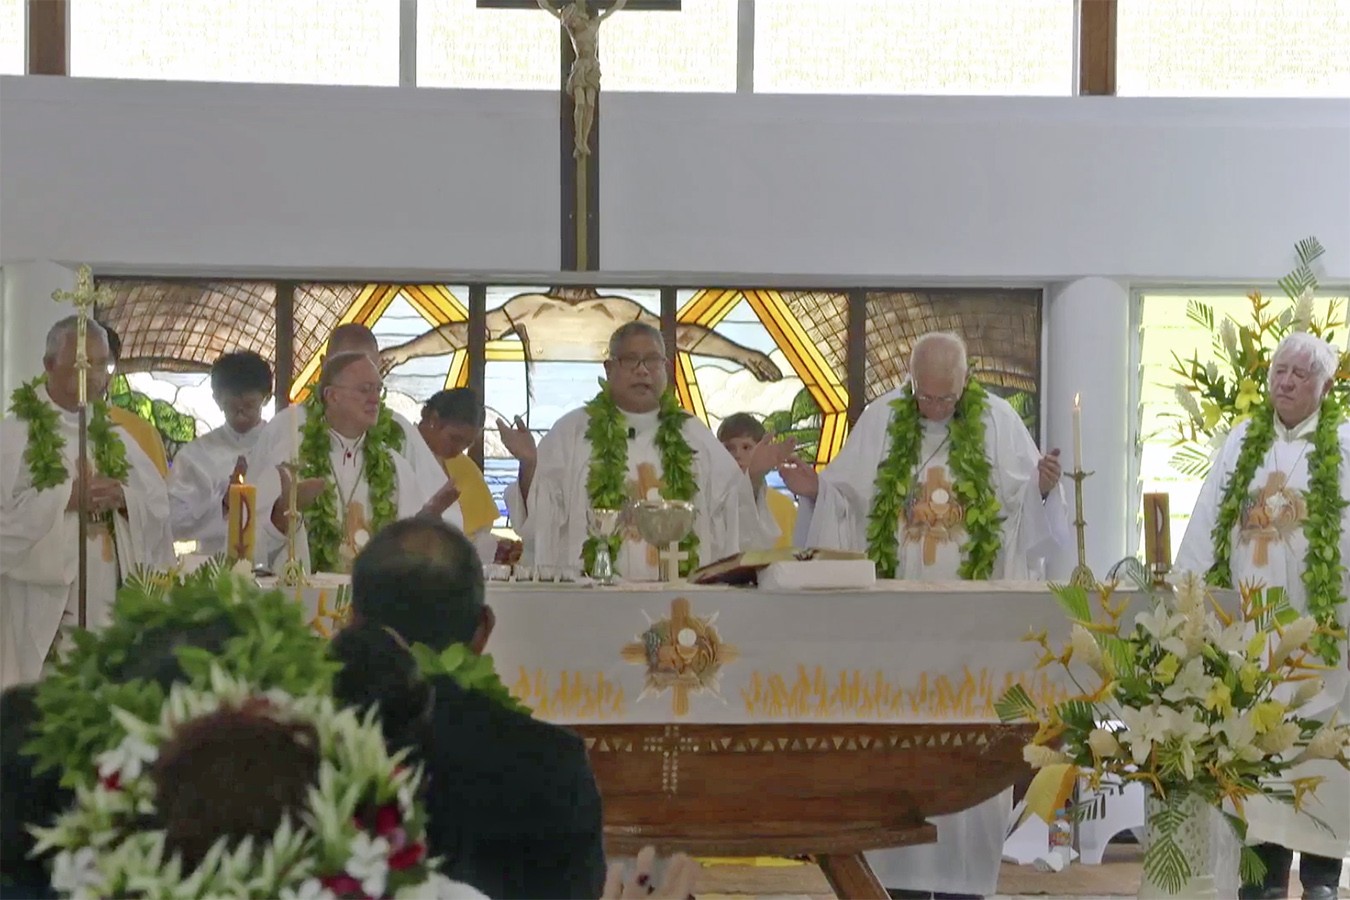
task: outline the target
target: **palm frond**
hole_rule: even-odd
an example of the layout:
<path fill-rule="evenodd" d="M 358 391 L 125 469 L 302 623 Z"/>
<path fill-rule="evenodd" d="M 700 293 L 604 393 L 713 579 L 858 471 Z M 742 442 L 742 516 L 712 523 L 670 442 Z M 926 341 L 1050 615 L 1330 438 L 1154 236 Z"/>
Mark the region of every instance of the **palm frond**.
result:
<path fill-rule="evenodd" d="M 1023 686 L 1019 684 L 1015 684 L 1006 691 L 995 703 L 995 710 L 1001 722 L 1025 721 L 1034 717 L 1038 712 L 1038 707 L 1028 694 Z"/>
<path fill-rule="evenodd" d="M 1195 300 L 1187 300 L 1187 318 L 1210 331 L 1214 330 L 1215 315 L 1211 305 Z"/>
<path fill-rule="evenodd" d="M 1193 444 L 1189 444 L 1179 449 L 1169 460 L 1169 465 L 1180 474 L 1201 478 L 1205 477 L 1212 466 L 1211 455 Z"/>
<path fill-rule="evenodd" d="M 1324 254 L 1325 249 L 1314 235 L 1297 242 L 1295 246 L 1297 255 L 1302 265 L 1307 265 Z"/>

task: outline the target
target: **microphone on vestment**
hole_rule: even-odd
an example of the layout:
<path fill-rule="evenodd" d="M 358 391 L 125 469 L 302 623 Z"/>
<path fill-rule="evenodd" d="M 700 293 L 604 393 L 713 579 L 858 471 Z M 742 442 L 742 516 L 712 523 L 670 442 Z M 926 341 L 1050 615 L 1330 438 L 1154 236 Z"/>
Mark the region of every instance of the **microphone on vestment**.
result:
<path fill-rule="evenodd" d="M 636 435 L 636 431 L 635 427 L 629 427 L 627 431 L 627 436 L 629 440 L 635 439 Z"/>

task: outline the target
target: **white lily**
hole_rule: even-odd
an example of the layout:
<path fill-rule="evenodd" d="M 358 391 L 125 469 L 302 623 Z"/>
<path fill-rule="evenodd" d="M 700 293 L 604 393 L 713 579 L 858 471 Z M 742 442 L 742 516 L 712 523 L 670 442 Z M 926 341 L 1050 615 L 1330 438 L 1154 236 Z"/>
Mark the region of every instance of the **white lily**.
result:
<path fill-rule="evenodd" d="M 1118 756 L 1122 753 L 1122 747 L 1114 734 L 1106 729 L 1096 728 L 1089 733 L 1087 740 L 1089 747 L 1096 756 L 1101 759 L 1108 759 Z"/>
<path fill-rule="evenodd" d="M 1173 682 L 1163 692 L 1163 699 L 1169 702 L 1180 702 L 1187 699 L 1202 699 L 1206 697 L 1214 684 L 1215 679 L 1205 673 L 1203 657 L 1196 656 L 1191 658 L 1185 663 Z"/>
<path fill-rule="evenodd" d="M 351 854 L 344 868 L 347 873 L 361 882 L 363 891 L 369 896 L 376 897 L 383 896 L 389 871 L 388 858 L 390 851 L 389 841 L 381 837 L 372 839 L 366 832 L 358 832 L 350 846 Z"/>
<path fill-rule="evenodd" d="M 1318 626 L 1316 620 L 1308 616 L 1304 616 L 1295 620 L 1285 627 L 1271 658 L 1271 666 L 1280 666 L 1295 652 L 1305 646 Z"/>

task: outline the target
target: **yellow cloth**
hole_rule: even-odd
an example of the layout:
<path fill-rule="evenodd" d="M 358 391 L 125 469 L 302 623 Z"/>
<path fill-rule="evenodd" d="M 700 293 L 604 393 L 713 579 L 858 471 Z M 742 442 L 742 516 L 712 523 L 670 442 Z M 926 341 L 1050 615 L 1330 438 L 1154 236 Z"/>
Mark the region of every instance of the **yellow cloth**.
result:
<path fill-rule="evenodd" d="M 778 549 L 788 548 L 792 546 L 796 519 L 796 507 L 792 499 L 785 494 L 765 487 L 765 497 L 768 509 L 779 529 L 780 535 L 774 547 Z"/>
<path fill-rule="evenodd" d="M 168 466 L 166 452 L 160 435 L 153 424 L 130 411 L 120 407 L 109 405 L 109 417 L 113 425 L 121 428 L 134 439 L 159 472 L 162 478 L 168 478 Z"/>
<path fill-rule="evenodd" d="M 1057 809 L 1066 809 L 1077 782 L 1078 770 L 1076 766 L 1069 764 L 1057 764 L 1044 767 L 1036 774 L 1027 790 L 1025 798 L 1025 810 L 1019 821 L 1019 825 L 1031 815 L 1036 815 L 1048 823 L 1053 823 Z"/>
<path fill-rule="evenodd" d="M 463 514 L 465 535 L 473 535 L 484 529 L 490 528 L 498 517 L 498 509 L 481 471 L 471 458 L 463 454 L 442 461 L 447 473 L 460 490 L 459 504 Z"/>

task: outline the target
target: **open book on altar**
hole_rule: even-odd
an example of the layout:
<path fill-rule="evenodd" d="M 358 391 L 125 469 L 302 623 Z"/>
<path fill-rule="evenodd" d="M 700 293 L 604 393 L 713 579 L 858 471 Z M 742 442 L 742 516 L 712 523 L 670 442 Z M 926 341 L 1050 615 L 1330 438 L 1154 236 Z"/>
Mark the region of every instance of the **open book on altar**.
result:
<path fill-rule="evenodd" d="M 699 568 L 690 574 L 689 581 L 701 584 L 751 585 L 756 584 L 784 588 L 830 588 L 865 587 L 875 583 L 875 566 L 860 552 L 813 548 L 776 548 L 765 550 L 748 551 L 725 558 Z"/>

